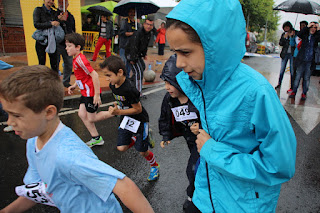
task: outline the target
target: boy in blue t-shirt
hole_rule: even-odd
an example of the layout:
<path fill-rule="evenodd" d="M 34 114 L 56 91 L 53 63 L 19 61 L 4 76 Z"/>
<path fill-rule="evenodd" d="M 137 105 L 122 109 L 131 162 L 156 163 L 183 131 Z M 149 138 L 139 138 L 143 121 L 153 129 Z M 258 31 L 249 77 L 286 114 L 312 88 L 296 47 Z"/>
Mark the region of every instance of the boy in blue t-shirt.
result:
<path fill-rule="evenodd" d="M 126 70 L 125 65 L 121 58 L 116 56 L 111 56 L 99 65 L 110 82 L 110 88 L 117 102 L 114 107 L 110 106 L 109 111 L 111 115 L 121 115 L 121 123 L 118 129 L 117 149 L 122 152 L 127 151 L 130 147 L 134 146 L 137 151 L 146 159 L 151 167 L 150 173 L 147 179 L 149 181 L 156 181 L 159 177 L 159 165 L 156 161 L 153 153 L 148 148 L 149 145 L 152 149 L 154 146 L 154 141 L 148 127 L 149 118 L 147 112 L 142 105 L 140 101 L 140 93 L 131 83 L 126 77 Z"/>
<path fill-rule="evenodd" d="M 122 212 L 121 207 L 114 194 L 133 212 L 153 212 L 152 208 L 137 186 L 125 175 L 101 161 L 97 157 L 70 128 L 61 123 L 58 113 L 63 104 L 64 90 L 63 85 L 58 75 L 45 66 L 37 65 L 23 68 L 11 75 L 0 84 L 0 99 L 4 109 L 9 114 L 8 124 L 12 126 L 16 134 L 27 140 L 27 157 L 29 166 L 24 178 L 25 185 L 16 187 L 16 193 L 20 196 L 0 212 L 24 212 L 37 203 L 41 203 L 56 207 L 62 212 Z"/>

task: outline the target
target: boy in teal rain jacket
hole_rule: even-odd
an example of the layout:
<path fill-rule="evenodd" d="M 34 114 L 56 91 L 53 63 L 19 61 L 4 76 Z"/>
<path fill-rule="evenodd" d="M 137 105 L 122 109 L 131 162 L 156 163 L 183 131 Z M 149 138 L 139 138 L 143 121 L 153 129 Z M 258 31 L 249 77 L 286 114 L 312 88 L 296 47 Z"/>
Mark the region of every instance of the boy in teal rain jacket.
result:
<path fill-rule="evenodd" d="M 202 212 L 237 212 L 275 212 L 276 207 L 281 188 L 281 184 L 293 177 L 295 170 L 296 148 L 296 139 L 290 122 L 273 88 L 261 74 L 241 62 L 245 52 L 245 22 L 239 0 L 202 0 L 194 1 L 183 0 L 167 15 L 167 39 L 171 48 L 177 55 L 177 67 L 182 68 L 184 72 L 180 72 L 176 77 L 181 88 L 199 111 L 202 127 L 196 141 L 198 150 L 200 154 L 200 163 L 197 171 L 195 183 L 195 191 L 192 198 L 194 205 Z"/>

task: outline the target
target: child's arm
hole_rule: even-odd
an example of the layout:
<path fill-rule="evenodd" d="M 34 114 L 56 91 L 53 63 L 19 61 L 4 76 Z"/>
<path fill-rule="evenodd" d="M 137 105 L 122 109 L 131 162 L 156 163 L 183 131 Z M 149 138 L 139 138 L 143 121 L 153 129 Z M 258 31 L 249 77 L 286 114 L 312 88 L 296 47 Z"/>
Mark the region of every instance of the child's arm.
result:
<path fill-rule="evenodd" d="M 130 178 L 126 177 L 123 178 L 125 179 L 118 179 L 115 186 L 113 190 L 114 194 L 118 196 L 125 206 L 129 208 L 132 212 L 137 213 L 152 213 L 154 212 L 150 204 L 140 190 L 136 185 Z"/>
<path fill-rule="evenodd" d="M 119 109 L 117 106 L 116 101 L 114 104 L 114 107 L 110 106 L 109 108 L 109 112 L 113 115 L 131 115 L 138 114 L 142 112 L 142 106 L 140 102 L 135 104 L 131 104 L 132 106 L 132 108 L 124 109 Z"/>
<path fill-rule="evenodd" d="M 101 105 L 100 90 L 100 85 L 99 76 L 98 74 L 95 70 L 91 72 L 90 75 L 92 78 L 93 83 L 94 87 L 95 93 L 93 100 L 93 104 L 96 105 L 98 104 L 99 106 Z"/>
<path fill-rule="evenodd" d="M 76 81 L 72 86 L 68 87 L 68 94 L 71 95 L 72 94 L 74 89 L 75 89 L 77 85 Z"/>
<path fill-rule="evenodd" d="M 190 128 L 191 132 L 196 135 L 198 135 L 200 133 L 199 130 L 199 123 L 194 123 Z"/>
<path fill-rule="evenodd" d="M 13 212 L 15 213 L 24 212 L 26 211 L 35 205 L 36 205 L 36 203 L 24 197 L 18 197 L 17 199 L 7 206 L 4 209 L 0 210 L 0 213 L 8 213 Z"/>

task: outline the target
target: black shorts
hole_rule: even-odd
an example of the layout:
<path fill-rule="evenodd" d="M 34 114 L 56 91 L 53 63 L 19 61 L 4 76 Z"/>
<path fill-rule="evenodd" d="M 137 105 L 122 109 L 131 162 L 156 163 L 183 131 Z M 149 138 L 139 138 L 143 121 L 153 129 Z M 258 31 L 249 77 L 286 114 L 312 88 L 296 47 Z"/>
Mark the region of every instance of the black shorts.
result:
<path fill-rule="evenodd" d="M 136 136 L 136 141 L 134 146 L 137 151 L 140 152 L 146 152 L 148 149 L 148 142 L 149 138 L 148 133 L 148 125 L 147 121 L 146 123 L 141 122 L 141 123 L 137 132 L 138 133 L 134 133 L 126 129 L 118 128 L 118 135 L 117 146 L 130 145 L 132 136 Z"/>
<path fill-rule="evenodd" d="M 94 105 L 93 102 L 93 97 L 87 97 L 81 96 L 80 99 L 80 104 L 84 103 L 86 108 L 86 111 L 90 113 L 95 113 L 98 109 L 98 105 Z"/>

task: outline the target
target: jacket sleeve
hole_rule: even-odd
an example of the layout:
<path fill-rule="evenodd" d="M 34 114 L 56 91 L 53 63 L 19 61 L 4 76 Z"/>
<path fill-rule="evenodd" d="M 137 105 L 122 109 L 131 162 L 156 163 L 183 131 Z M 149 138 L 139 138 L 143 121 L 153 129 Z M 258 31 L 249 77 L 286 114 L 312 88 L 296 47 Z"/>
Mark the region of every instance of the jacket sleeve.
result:
<path fill-rule="evenodd" d="M 129 52 L 130 58 L 129 56 L 129 61 L 132 61 L 136 63 L 138 61 L 139 57 L 139 44 L 140 46 L 139 41 L 140 41 L 139 38 L 139 31 L 136 31 L 130 38 L 129 42 L 127 46 L 129 47 Z"/>
<path fill-rule="evenodd" d="M 300 31 L 297 33 L 297 36 L 301 38 L 303 40 L 307 38 L 309 34 L 309 29 L 311 28 L 306 27 L 304 28 Z"/>
<path fill-rule="evenodd" d="M 33 13 L 33 16 L 34 26 L 36 29 L 40 29 L 41 30 L 51 28 L 52 26 L 50 21 L 44 22 L 40 22 L 41 20 L 41 12 L 42 8 L 40 7 L 36 7 Z"/>
<path fill-rule="evenodd" d="M 170 107 L 168 102 L 170 97 L 169 93 L 166 93 L 166 94 L 163 100 L 161 108 L 161 112 L 160 117 L 158 121 L 159 129 L 159 134 L 163 137 L 162 141 L 168 141 L 172 139 L 172 133 L 171 112 Z"/>
<path fill-rule="evenodd" d="M 119 35 L 121 36 L 125 36 L 126 31 L 127 33 L 126 25 L 127 27 L 126 23 L 126 19 L 124 19 L 120 22 L 120 26 Z"/>
<path fill-rule="evenodd" d="M 231 146 L 226 143 L 218 142 L 211 138 L 203 146 L 200 152 L 200 156 L 208 163 L 208 167 L 213 169 L 227 176 L 255 183 L 271 186 L 283 183 L 293 177 L 295 171 L 296 151 L 296 138 L 289 120 L 276 94 L 271 91 L 271 87 L 267 89 L 262 87 L 259 92 L 251 96 L 253 112 L 250 116 L 251 130 L 254 134 L 255 139 L 259 144 L 256 148 L 249 153 L 244 153 Z M 242 138 L 243 142 L 247 139 Z"/>
<path fill-rule="evenodd" d="M 287 41 L 286 42 L 286 38 L 284 38 L 285 33 L 284 32 L 281 36 L 279 43 L 280 46 L 285 46 Z"/>

